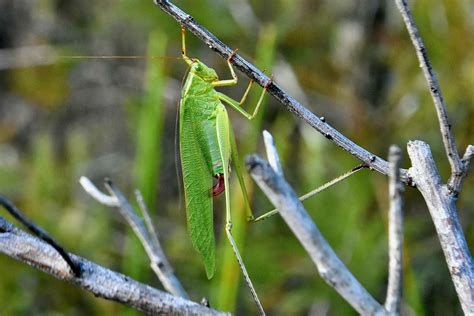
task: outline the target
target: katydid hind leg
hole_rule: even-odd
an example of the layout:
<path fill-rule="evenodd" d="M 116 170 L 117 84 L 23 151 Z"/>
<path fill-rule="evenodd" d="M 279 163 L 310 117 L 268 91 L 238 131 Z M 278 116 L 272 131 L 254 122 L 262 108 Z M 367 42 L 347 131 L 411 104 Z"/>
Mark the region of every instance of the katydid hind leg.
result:
<path fill-rule="evenodd" d="M 264 310 L 249 276 L 234 239 L 232 235 L 232 219 L 230 207 L 229 173 L 229 151 L 231 151 L 229 144 L 231 136 L 227 114 L 224 108 L 221 110 L 217 109 L 216 126 L 217 136 L 224 172 L 225 191 L 226 223 L 225 228 L 227 237 L 235 255 L 247 285 L 256 304 L 260 315 L 265 315 Z"/>
<path fill-rule="evenodd" d="M 299 200 L 302 202 L 327 189 L 344 180 L 352 175 L 357 172 L 367 167 L 365 164 L 362 164 L 333 179 L 318 187 L 299 197 Z M 268 218 L 278 213 L 278 209 L 274 209 L 267 212 L 255 218 L 252 222 L 257 222 Z"/>
<path fill-rule="evenodd" d="M 235 173 L 237 176 L 242 193 L 247 214 L 247 221 L 254 221 L 254 216 L 250 205 L 250 201 L 243 176 L 243 171 L 242 166 L 240 162 L 237 148 L 235 136 L 232 127 L 229 127 L 230 131 L 231 158 L 235 168 Z"/>

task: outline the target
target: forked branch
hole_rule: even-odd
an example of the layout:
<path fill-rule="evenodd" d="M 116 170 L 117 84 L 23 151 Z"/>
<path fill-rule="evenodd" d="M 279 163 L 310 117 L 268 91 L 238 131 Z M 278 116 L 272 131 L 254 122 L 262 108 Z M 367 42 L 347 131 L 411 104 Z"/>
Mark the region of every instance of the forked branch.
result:
<path fill-rule="evenodd" d="M 141 207 L 141 209 L 147 224 L 138 216 L 131 205 L 124 196 L 113 184 L 109 179 L 105 179 L 105 186 L 111 195 L 106 195 L 96 188 L 89 179 L 85 177 L 81 177 L 80 182 L 84 189 L 94 198 L 102 204 L 112 207 L 116 207 L 127 222 L 131 227 L 141 242 L 150 260 L 150 265 L 153 270 L 167 291 L 176 296 L 188 298 L 188 296 L 174 272 L 163 251 L 152 225 L 151 225 L 146 207 L 141 199 L 141 195 L 137 193 L 137 199 Z"/>
<path fill-rule="evenodd" d="M 414 19 L 406 0 L 395 0 L 407 29 L 425 78 L 436 110 L 441 132 L 442 139 L 451 169 L 451 176 L 448 182 L 448 188 L 452 194 L 456 197 L 460 190 L 464 179 L 467 174 L 469 166 L 469 161 L 473 154 L 474 150 L 472 145 L 468 146 L 462 160 L 460 157 L 456 145 L 455 139 L 451 129 L 451 125 L 448 116 L 447 109 L 438 80 L 430 62 L 426 48 L 420 35 Z"/>

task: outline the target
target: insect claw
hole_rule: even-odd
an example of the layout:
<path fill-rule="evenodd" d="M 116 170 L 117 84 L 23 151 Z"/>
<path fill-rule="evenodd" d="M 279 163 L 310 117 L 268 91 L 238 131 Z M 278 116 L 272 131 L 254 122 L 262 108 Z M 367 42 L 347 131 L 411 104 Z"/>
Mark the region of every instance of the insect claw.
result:
<path fill-rule="evenodd" d="M 272 74 L 269 79 L 269 80 L 265 86 L 264 85 L 264 89 L 267 89 L 273 82 L 273 74 Z"/>
<path fill-rule="evenodd" d="M 238 50 L 238 48 L 233 51 L 232 52 L 227 59 L 228 62 L 230 62 L 232 58 L 236 55 L 236 53 Z"/>

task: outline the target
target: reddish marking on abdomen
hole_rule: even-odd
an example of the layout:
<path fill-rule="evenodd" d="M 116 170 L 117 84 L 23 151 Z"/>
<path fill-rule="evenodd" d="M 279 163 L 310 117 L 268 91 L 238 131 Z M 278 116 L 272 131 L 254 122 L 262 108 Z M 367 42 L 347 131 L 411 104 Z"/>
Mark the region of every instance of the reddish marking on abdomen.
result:
<path fill-rule="evenodd" d="M 218 181 L 212 188 L 212 196 L 215 197 L 224 192 L 225 188 L 224 176 L 222 174 L 218 174 L 214 176 Z"/>

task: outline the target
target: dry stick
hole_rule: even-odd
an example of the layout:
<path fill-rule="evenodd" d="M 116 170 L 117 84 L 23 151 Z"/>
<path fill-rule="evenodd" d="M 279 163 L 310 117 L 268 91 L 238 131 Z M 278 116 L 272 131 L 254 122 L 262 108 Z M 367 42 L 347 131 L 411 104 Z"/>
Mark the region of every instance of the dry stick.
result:
<path fill-rule="evenodd" d="M 308 253 L 315 264 L 322 278 L 331 286 L 358 312 L 363 315 L 386 314 L 385 309 L 366 290 L 351 273 L 335 253 L 316 226 L 293 190 L 282 176 L 271 167 L 269 163 L 265 161 L 256 155 L 247 157 L 246 162 L 247 167 L 252 177 L 277 209 L 285 221 Z M 267 152 L 276 154 L 276 149 L 269 149 Z M 278 157 L 273 157 L 269 160 L 277 161 Z"/>
<path fill-rule="evenodd" d="M 171 15 L 174 19 L 204 42 L 210 48 L 226 59 L 233 55 L 230 61 L 233 65 L 261 86 L 266 88 L 268 92 L 272 95 L 289 111 L 293 113 L 306 122 L 328 139 L 365 163 L 372 169 L 386 175 L 388 174 L 388 162 L 356 144 L 332 127 L 327 122 L 323 121 L 309 110 L 303 106 L 255 66 L 237 54 L 234 54 L 235 50 L 230 48 L 218 39 L 205 28 L 195 21 L 193 17 L 186 13 L 169 1 L 154 0 L 155 4 L 159 6 L 162 10 Z M 413 184 L 407 175 L 407 170 L 403 169 L 401 175 L 403 182 L 412 185 Z"/>
<path fill-rule="evenodd" d="M 432 68 L 426 49 L 406 0 L 395 0 L 401 14 L 409 34 L 425 78 L 427 82 L 434 103 L 438 118 L 443 142 L 451 168 L 451 176 L 449 182 L 449 189 L 456 195 L 461 188 L 463 179 L 467 174 L 467 168 L 460 158 L 456 147 L 456 143 L 452 132 L 448 117 L 446 105 L 436 76 Z"/>
<path fill-rule="evenodd" d="M 403 237 L 403 201 L 402 196 L 404 187 L 400 180 L 401 150 L 398 146 L 392 145 L 389 150 L 389 197 L 390 201 L 389 216 L 389 261 L 387 297 L 384 305 L 387 312 L 393 315 L 400 315 L 400 308 L 402 292 L 402 259 Z"/>
<path fill-rule="evenodd" d="M 450 193 L 448 186 L 443 184 L 433 158 L 429 145 L 421 141 L 410 141 L 407 146 L 408 152 L 412 165 L 409 171 L 410 175 L 417 184 L 417 188 L 422 194 L 427 205 L 437 232 L 456 291 L 460 301 L 461 306 L 465 314 L 470 315 L 474 315 L 474 264 L 461 227 L 457 214 L 455 199 Z"/>
<path fill-rule="evenodd" d="M 64 260 L 70 267 L 72 271 L 76 277 L 81 277 L 81 267 L 71 259 L 66 250 L 47 233 L 41 228 L 28 219 L 12 202 L 2 195 L 0 195 L 0 204 L 15 218 L 29 229 L 33 233 L 38 237 L 52 246 L 61 256 Z"/>
<path fill-rule="evenodd" d="M 459 192 L 460 192 L 462 185 L 468 173 L 471 159 L 474 157 L 474 145 L 468 145 L 461 161 L 464 167 L 463 173 L 461 176 L 457 176 L 453 174 L 448 181 L 448 184 L 450 191 L 454 192 L 454 197 L 457 198 L 458 191 Z"/>
<path fill-rule="evenodd" d="M 188 296 L 174 272 L 163 251 L 154 231 L 149 231 L 141 218 L 136 213 L 133 208 L 120 191 L 116 188 L 110 180 L 105 180 L 105 185 L 111 196 L 106 195 L 101 192 L 91 183 L 89 179 L 85 177 L 81 177 L 80 182 L 84 188 L 90 195 L 101 203 L 110 202 L 106 206 L 117 207 L 121 214 L 132 228 L 135 233 L 141 242 L 150 260 L 150 265 L 153 270 L 167 291 L 176 296 L 188 298 Z M 142 211 L 146 212 L 146 209 Z"/>
<path fill-rule="evenodd" d="M 138 282 L 122 274 L 110 270 L 76 255 L 69 253 L 73 260 L 82 267 L 81 278 L 75 278 L 70 272 L 69 267 L 53 247 L 37 238 L 22 231 L 0 216 L 0 252 L 60 279 L 64 280 L 92 293 L 96 296 L 124 304 L 150 315 L 170 314 L 175 315 L 227 315 L 182 298 L 174 296 Z"/>

